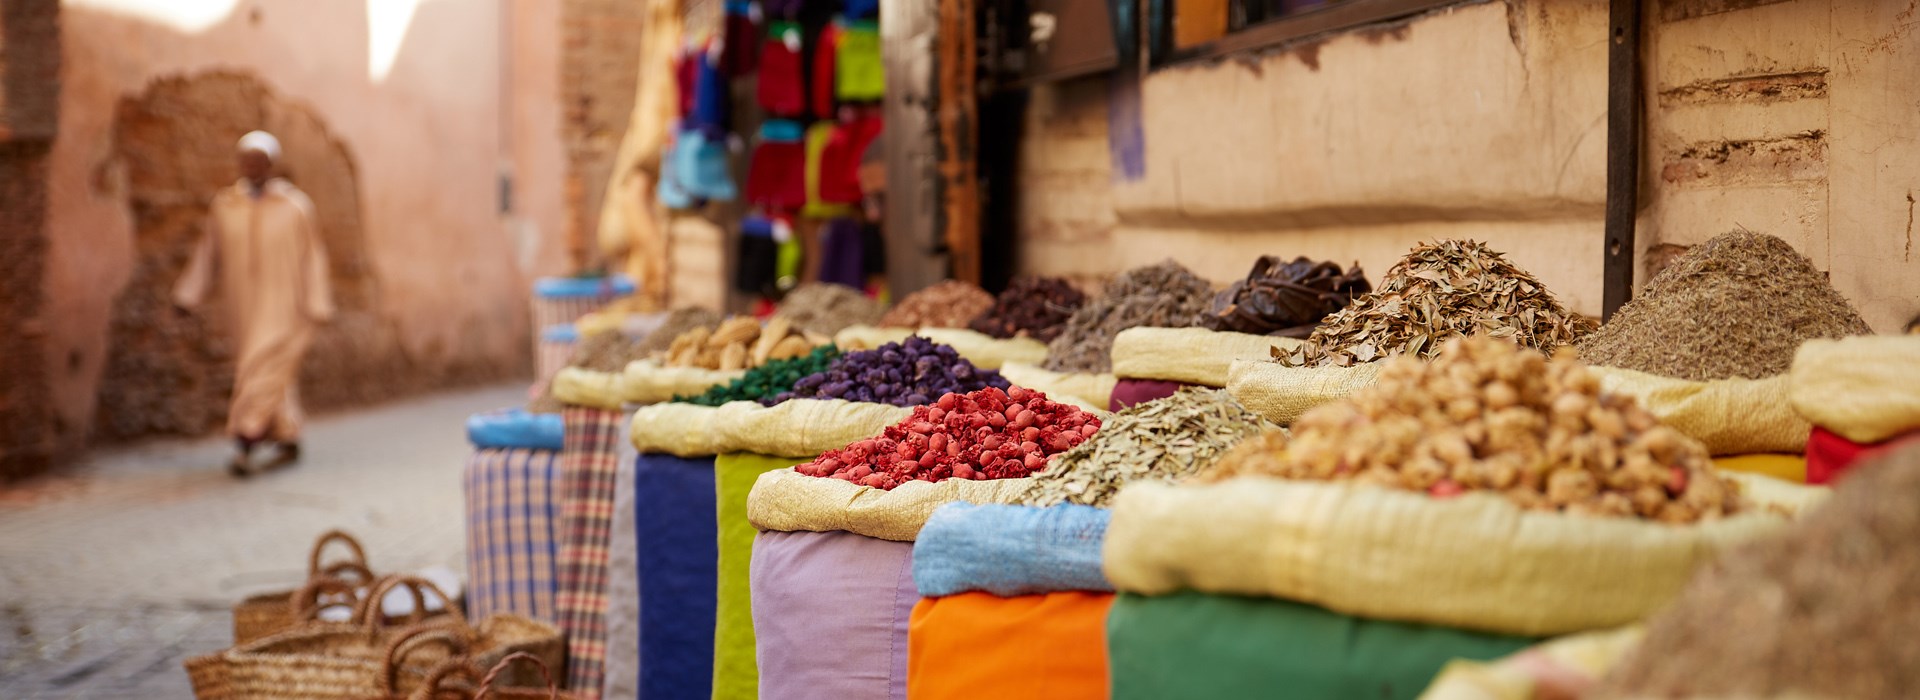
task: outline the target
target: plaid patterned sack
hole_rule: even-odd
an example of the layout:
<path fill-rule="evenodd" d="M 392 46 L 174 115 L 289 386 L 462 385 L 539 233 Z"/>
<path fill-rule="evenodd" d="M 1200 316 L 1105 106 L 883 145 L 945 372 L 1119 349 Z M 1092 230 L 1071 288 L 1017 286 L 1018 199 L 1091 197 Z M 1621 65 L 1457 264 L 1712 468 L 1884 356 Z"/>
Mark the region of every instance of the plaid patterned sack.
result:
<path fill-rule="evenodd" d="M 595 698 L 602 686 L 605 654 L 609 549 L 618 469 L 618 443 L 623 414 L 618 411 L 569 405 L 563 411 L 565 433 L 561 461 L 563 487 L 561 541 L 557 583 L 560 626 L 568 638 L 568 687 Z"/>
<path fill-rule="evenodd" d="M 466 502 L 468 607 L 476 620 L 507 612 L 551 623 L 559 621 L 555 601 L 555 566 L 559 548 L 560 494 L 559 451 L 518 447 L 490 447 L 477 449 L 464 470 L 463 483 Z"/>

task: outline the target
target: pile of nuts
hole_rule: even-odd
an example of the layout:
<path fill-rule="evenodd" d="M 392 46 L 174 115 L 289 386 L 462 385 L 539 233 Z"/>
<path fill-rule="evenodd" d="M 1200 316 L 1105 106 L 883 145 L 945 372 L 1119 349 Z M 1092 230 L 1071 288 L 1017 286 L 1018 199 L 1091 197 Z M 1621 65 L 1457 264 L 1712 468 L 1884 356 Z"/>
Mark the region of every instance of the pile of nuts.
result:
<path fill-rule="evenodd" d="M 755 401 L 770 405 L 774 397 L 792 390 L 796 382 L 805 377 L 824 371 L 840 354 L 835 346 L 828 344 L 815 347 L 807 354 L 797 358 L 771 359 L 759 366 L 748 370 L 744 375 L 726 384 L 711 387 L 705 393 L 688 397 L 676 397 L 674 401 L 707 406 L 717 406 L 736 401 Z"/>
<path fill-rule="evenodd" d="M 901 300 L 880 319 L 880 326 L 908 328 L 960 328 L 993 305 L 995 298 L 977 286 L 956 280 L 947 280 L 910 294 Z"/>
<path fill-rule="evenodd" d="M 1347 480 L 1450 497 L 1468 490 L 1495 490 L 1525 509 L 1597 515 L 1639 517 L 1675 524 L 1715 519 L 1741 509 L 1737 488 L 1714 473 L 1704 446 L 1659 422 L 1630 397 L 1601 393 L 1598 378 L 1568 351 L 1552 359 L 1502 340 L 1479 336 L 1451 341 L 1431 364 L 1412 357 L 1396 357 L 1383 367 L 1376 384 L 1344 400 L 1311 410 L 1294 425 L 1292 439 L 1283 452 L 1260 451 L 1249 444 L 1223 458 L 1222 472 L 1273 474 L 1292 479 Z"/>
<path fill-rule="evenodd" d="M 792 324 L 784 317 L 774 317 L 763 328 L 756 319 L 749 317 L 733 317 L 714 327 L 697 327 L 676 337 L 665 354 L 664 365 L 670 367 L 691 367 L 725 371 L 746 369 L 759 366 L 770 360 L 795 358 L 807 355 L 815 345 L 825 344 L 824 339 L 811 339 L 793 328 Z"/>
<path fill-rule="evenodd" d="M 763 403 L 771 405 L 797 398 L 833 399 L 904 406 L 926 405 L 946 393 L 964 393 L 990 387 L 1006 389 L 1010 383 L 996 371 L 979 369 L 961 357 L 953 347 L 934 343 L 921 336 L 913 336 L 900 343 L 888 343 L 873 350 L 847 353 L 831 363 L 824 371 L 804 377 L 794 383 L 792 390 Z"/>
<path fill-rule="evenodd" d="M 796 467 L 796 471 L 805 475 L 839 479 L 879 489 L 891 489 L 911 481 L 937 482 L 951 478 L 974 480 L 1021 478 L 1045 469 L 1051 458 L 1084 442 L 1100 429 L 1101 419 L 1087 411 L 1048 400 L 1044 394 L 1018 387 L 1005 391 L 989 388 L 965 394 L 952 393 L 941 396 L 934 405 L 917 407 L 908 419 L 886 429 L 881 436 L 862 440 Z"/>

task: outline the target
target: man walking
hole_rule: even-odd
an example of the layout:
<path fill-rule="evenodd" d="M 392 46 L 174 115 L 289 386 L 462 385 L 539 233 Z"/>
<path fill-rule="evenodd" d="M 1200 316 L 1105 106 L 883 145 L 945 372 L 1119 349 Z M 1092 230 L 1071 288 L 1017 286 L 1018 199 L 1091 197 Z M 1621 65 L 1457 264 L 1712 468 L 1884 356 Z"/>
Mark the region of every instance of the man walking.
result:
<path fill-rule="evenodd" d="M 239 181 L 214 195 L 207 227 L 174 291 L 174 302 L 183 309 L 197 308 L 217 279 L 229 303 L 239 351 L 227 427 L 238 448 L 228 468 L 236 477 L 251 474 L 253 449 L 270 440 L 277 451 L 263 469 L 290 464 L 298 459 L 302 415 L 297 394 L 300 365 L 318 324 L 329 319 L 333 311 L 328 268 L 311 200 L 290 182 L 271 173 L 280 155 L 279 140 L 263 131 L 252 131 L 238 142 Z"/>

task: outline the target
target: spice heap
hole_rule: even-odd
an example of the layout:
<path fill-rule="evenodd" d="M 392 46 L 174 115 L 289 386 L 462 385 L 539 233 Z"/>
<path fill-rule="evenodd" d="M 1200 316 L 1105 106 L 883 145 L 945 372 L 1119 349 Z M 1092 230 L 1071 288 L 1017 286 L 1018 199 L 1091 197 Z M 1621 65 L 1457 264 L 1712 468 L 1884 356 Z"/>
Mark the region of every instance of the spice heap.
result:
<path fill-rule="evenodd" d="M 1762 378 L 1787 372 L 1798 347 L 1808 339 L 1868 334 L 1872 331 L 1844 297 L 1833 288 L 1809 260 L 1776 236 L 1737 230 L 1716 237 L 1678 257 L 1603 327 L 1578 343 L 1582 358 L 1588 362 L 1697 381 L 1735 377 Z"/>
<path fill-rule="evenodd" d="M 947 280 L 913 293 L 901 300 L 880 319 L 880 326 L 911 328 L 964 328 L 969 321 L 992 306 L 994 298 L 977 286 L 959 281 Z"/>
<path fill-rule="evenodd" d="M 619 330 L 605 330 L 589 336 L 578 345 L 570 355 L 569 366 L 600 372 L 620 372 L 631 362 L 645 358 L 649 354 L 643 351 L 641 342 L 630 340 Z"/>
<path fill-rule="evenodd" d="M 724 319 L 723 315 L 703 308 L 683 308 L 672 311 L 657 329 L 650 333 L 642 340 L 638 349 L 646 357 L 666 352 L 675 340 L 685 333 L 696 328 L 718 326 Z"/>
<path fill-rule="evenodd" d="M 1409 357 L 1395 358 L 1382 368 L 1377 383 L 1344 400 L 1310 410 L 1295 424 L 1291 444 L 1280 454 L 1237 452 L 1223 460 L 1225 471 L 1276 474 L 1285 478 L 1349 480 L 1452 497 L 1466 490 L 1495 490 L 1523 508 L 1611 516 L 1637 516 L 1676 524 L 1718 518 L 1740 508 L 1734 486 L 1714 474 L 1705 447 L 1658 421 L 1630 397 L 1600 393 L 1598 378 L 1568 352 L 1552 359 L 1494 338 L 1474 337 L 1451 341 L 1431 364 Z"/>
<path fill-rule="evenodd" d="M 1008 288 L 996 298 L 992 306 L 971 322 L 970 328 L 983 334 L 1002 339 L 1027 336 L 1047 343 L 1058 336 L 1064 324 L 1086 301 L 1086 296 L 1059 277 L 1023 277 L 1014 280 Z"/>
<path fill-rule="evenodd" d="M 1112 415 L 1092 438 L 1053 460 L 1053 466 L 1035 477 L 1034 486 L 1019 499 L 1021 504 L 1042 507 L 1066 503 L 1106 507 L 1122 485 L 1142 480 L 1175 481 L 1208 466 L 1242 440 L 1260 434 L 1268 424 L 1222 390 L 1186 388 L 1167 398 L 1141 404 Z"/>
<path fill-rule="evenodd" d="M 1211 285 L 1174 261 L 1168 260 L 1161 263 L 1128 271 L 1106 286 L 1103 296 L 1083 306 L 1066 322 L 1060 335 L 1051 341 L 1044 368 L 1056 372 L 1105 372 L 1111 369 L 1111 349 L 1114 336 L 1120 332 L 1135 327 L 1185 328 L 1200 325 L 1212 295 Z"/>
<path fill-rule="evenodd" d="M 914 335 L 901 343 L 888 343 L 872 350 L 847 353 L 831 363 L 825 371 L 798 379 L 792 390 L 763 403 L 772 405 L 796 398 L 835 399 L 905 406 L 925 405 L 946 393 L 966 393 L 989 387 L 1006 389 L 1010 383 L 996 371 L 981 370 L 959 356 L 955 348 L 935 343 Z"/>
<path fill-rule="evenodd" d="M 792 390 L 796 382 L 803 378 L 826 370 L 841 355 L 833 345 L 820 345 L 802 357 L 771 360 L 747 371 L 745 375 L 724 385 L 716 386 L 697 396 L 689 397 L 676 397 L 675 401 L 707 406 L 716 406 L 735 401 L 757 401 L 766 402 L 778 395 Z"/>
<path fill-rule="evenodd" d="M 799 357 L 808 353 L 815 344 L 793 329 L 791 324 L 786 318 L 775 316 L 763 328 L 757 320 L 750 317 L 734 317 L 712 328 L 700 327 L 687 331 L 673 341 L 666 354 L 664 365 L 670 367 L 692 367 L 721 370 L 739 370 L 759 366 L 770 360 Z"/>
<path fill-rule="evenodd" d="M 909 418 L 885 430 L 881 436 L 857 442 L 795 468 L 800 474 L 839 479 L 887 490 L 912 480 L 935 482 L 951 478 L 975 480 L 1021 478 L 1046 468 L 1049 459 L 1082 443 L 1102 427 L 1099 417 L 1068 405 L 1048 401 L 1044 394 L 1016 387 L 1006 391 L 990 388 L 964 394 L 943 394 L 934 405 L 917 407 Z"/>
<path fill-rule="evenodd" d="M 1804 516 L 1790 531 L 1737 548 L 1701 571 L 1672 605 L 1648 622 L 1644 639 L 1586 698 L 1739 697 L 1910 698 L 1920 686 L 1920 645 L 1913 644 L 1913 632 L 1920 628 L 1920 514 L 1920 450 L 1906 449 L 1857 471 L 1840 484 L 1828 503 Z"/>
<path fill-rule="evenodd" d="M 1337 263 L 1313 261 L 1303 256 L 1285 264 L 1276 256 L 1261 256 L 1244 279 L 1237 281 L 1214 297 L 1204 324 L 1211 330 L 1301 338 L 1307 338 L 1323 318 L 1345 307 L 1355 297 L 1372 290 L 1357 262 L 1350 270 L 1343 270 Z"/>
<path fill-rule="evenodd" d="M 1455 337 L 1483 334 L 1506 339 L 1525 347 L 1548 351 L 1574 342 L 1592 329 L 1594 323 L 1565 309 L 1538 280 L 1483 244 L 1474 241 L 1448 240 L 1417 246 L 1387 273 L 1377 291 L 1357 297 L 1349 306 L 1326 317 L 1303 346 L 1276 359 L 1292 366 L 1350 366 L 1404 353 L 1429 358 L 1436 354 L 1441 343 Z"/>
<path fill-rule="evenodd" d="M 805 332 L 829 337 L 852 325 L 878 323 L 884 309 L 880 303 L 847 286 L 830 283 L 808 283 L 800 286 L 786 296 L 778 308 L 778 314 L 790 318 L 795 327 Z"/>
<path fill-rule="evenodd" d="M 528 413 L 539 414 L 561 414 L 564 410 L 564 405 L 553 392 L 550 382 L 542 393 L 527 404 L 525 409 Z"/>

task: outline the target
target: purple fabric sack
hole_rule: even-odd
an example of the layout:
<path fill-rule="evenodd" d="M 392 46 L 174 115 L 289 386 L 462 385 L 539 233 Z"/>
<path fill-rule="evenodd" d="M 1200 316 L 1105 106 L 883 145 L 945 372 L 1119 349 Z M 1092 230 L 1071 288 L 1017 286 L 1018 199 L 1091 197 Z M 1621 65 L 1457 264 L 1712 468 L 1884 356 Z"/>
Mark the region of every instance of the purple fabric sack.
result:
<path fill-rule="evenodd" d="M 751 569 L 751 598 L 759 672 L 760 700 L 836 700 L 847 698 L 906 700 L 908 621 L 919 596 L 910 571 L 913 543 L 882 540 L 844 532 L 770 532 L 758 532 L 753 547 Z"/>
<path fill-rule="evenodd" d="M 821 259 L 819 281 L 835 283 L 851 287 L 857 290 L 866 287 L 865 261 L 865 241 L 860 222 L 844 217 L 830 220 L 823 225 L 821 232 Z"/>

